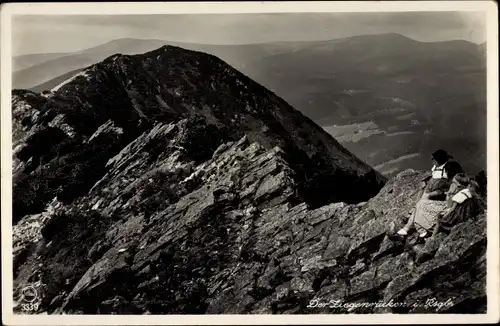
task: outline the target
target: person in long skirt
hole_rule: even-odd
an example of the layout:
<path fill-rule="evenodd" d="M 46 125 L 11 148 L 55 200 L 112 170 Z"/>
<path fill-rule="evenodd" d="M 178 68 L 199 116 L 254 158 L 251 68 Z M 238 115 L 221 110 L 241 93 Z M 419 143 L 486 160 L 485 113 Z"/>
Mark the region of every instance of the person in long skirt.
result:
<path fill-rule="evenodd" d="M 432 236 L 434 236 L 441 231 L 448 232 L 457 224 L 465 221 L 468 219 L 473 217 L 484 210 L 484 205 L 481 199 L 477 193 L 477 190 L 479 186 L 476 182 L 462 173 L 455 176 L 452 181 L 452 185 L 450 188 L 450 195 L 451 199 L 447 209 L 438 215 L 436 224 Z M 455 188 L 456 190 L 454 195 L 452 195 L 451 188 Z"/>
<path fill-rule="evenodd" d="M 437 150 L 432 155 L 433 166 L 431 170 L 431 176 L 422 182 L 426 182 L 422 190 L 419 194 L 419 199 L 411 216 L 406 225 L 390 238 L 403 238 L 407 236 L 410 229 L 414 227 L 419 233 L 419 237 L 424 238 L 430 236 L 435 224 L 438 214 L 446 208 L 446 193 L 451 185 L 450 176 L 454 177 L 457 173 L 461 172 L 461 168 L 457 161 L 451 161 L 452 156 L 443 150 Z"/>

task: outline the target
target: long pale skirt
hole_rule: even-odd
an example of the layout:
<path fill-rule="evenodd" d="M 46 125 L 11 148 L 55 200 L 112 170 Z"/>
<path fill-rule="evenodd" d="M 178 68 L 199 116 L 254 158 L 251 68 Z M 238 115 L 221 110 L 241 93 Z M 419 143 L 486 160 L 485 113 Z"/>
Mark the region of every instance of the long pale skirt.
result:
<path fill-rule="evenodd" d="M 441 201 L 426 199 L 422 198 L 416 205 L 415 217 L 414 221 L 417 227 L 420 227 L 429 231 L 434 227 L 439 213 L 447 208 L 446 201 Z"/>

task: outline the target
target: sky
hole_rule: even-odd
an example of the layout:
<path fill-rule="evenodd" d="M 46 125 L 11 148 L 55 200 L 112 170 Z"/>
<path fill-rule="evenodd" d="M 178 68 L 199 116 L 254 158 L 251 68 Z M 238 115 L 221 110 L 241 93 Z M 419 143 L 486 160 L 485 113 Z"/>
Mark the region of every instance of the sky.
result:
<path fill-rule="evenodd" d="M 65 53 L 79 51 L 120 38 L 156 39 L 180 42 L 210 44 L 241 44 L 275 42 L 327 40 L 364 34 L 399 33 L 419 41 L 426 42 L 453 40 L 465 40 L 477 43 L 485 42 L 486 35 L 485 24 L 486 20 L 482 12 L 413 12 L 409 13 L 293 13 L 271 14 L 208 14 L 188 15 L 184 14 L 168 15 L 113 15 L 71 16 L 25 15 L 14 16 L 12 20 L 12 47 L 13 55 L 44 53 Z"/>

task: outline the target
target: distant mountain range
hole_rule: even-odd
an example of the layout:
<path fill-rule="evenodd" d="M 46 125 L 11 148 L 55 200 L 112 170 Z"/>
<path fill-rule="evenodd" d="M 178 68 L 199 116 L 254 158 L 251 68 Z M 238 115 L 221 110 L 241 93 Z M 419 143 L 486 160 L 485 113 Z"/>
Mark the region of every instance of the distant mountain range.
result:
<path fill-rule="evenodd" d="M 48 53 L 44 54 L 34 54 L 20 55 L 13 58 L 13 70 L 18 71 L 23 70 L 42 63 L 55 59 L 73 54 L 71 53 Z"/>
<path fill-rule="evenodd" d="M 365 35 L 327 41 L 270 43 L 228 46 L 177 43 L 157 40 L 120 39 L 73 54 L 33 55 L 14 58 L 14 67 L 23 66 L 28 68 L 15 71 L 13 77 L 14 88 L 24 88 L 39 92 L 53 88 L 85 67 L 116 53 L 130 54 L 141 53 L 168 44 L 215 55 L 274 92 L 337 137 L 344 146 L 383 173 L 389 176 L 405 168 L 428 169 L 430 153 L 438 147 L 449 150 L 471 174 L 486 167 L 486 76 L 485 43 L 478 45 L 464 41 L 452 41 L 427 43 L 419 42 L 398 34 Z M 370 126 L 366 131 L 363 126 Z"/>
<path fill-rule="evenodd" d="M 232 65 L 239 68 L 252 61 L 274 54 L 293 51 L 297 45 L 302 43 L 253 44 L 245 45 L 209 45 L 173 42 L 153 39 L 149 40 L 126 38 L 116 40 L 78 52 L 64 54 L 44 54 L 15 57 L 13 61 L 14 72 L 13 79 L 13 88 L 41 91 L 55 86 L 62 75 L 72 71 L 79 70 L 103 60 L 109 56 L 117 53 L 126 54 L 139 54 L 156 49 L 165 45 L 177 46 L 182 48 L 209 53 L 218 56 Z"/>

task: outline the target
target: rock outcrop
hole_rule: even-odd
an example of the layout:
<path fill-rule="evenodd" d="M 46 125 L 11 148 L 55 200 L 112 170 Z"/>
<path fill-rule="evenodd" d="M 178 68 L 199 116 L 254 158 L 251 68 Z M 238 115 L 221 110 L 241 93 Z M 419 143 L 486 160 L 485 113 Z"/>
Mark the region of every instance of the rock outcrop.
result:
<path fill-rule="evenodd" d="M 401 226 L 413 204 L 422 173 L 408 170 L 389 181 L 377 196 L 365 203 L 356 204 L 334 203 L 314 209 L 297 200 L 295 173 L 283 158 L 284 152 L 278 147 L 268 150 L 244 137 L 237 141 L 222 144 L 207 161 L 198 164 L 186 154 L 182 142 L 192 130 L 187 119 L 175 124 L 159 124 L 139 137 L 107 162 L 109 170 L 87 195 L 66 206 L 60 207 L 39 225 L 35 246 L 25 246 L 25 261 L 18 261 L 16 280 L 19 288 L 32 281 L 39 285 L 44 309 L 51 313 L 280 313 L 415 312 L 485 311 L 485 263 L 486 231 L 484 214 L 455 227 L 449 235 L 442 235 L 423 246 L 409 247 L 389 240 L 385 233 Z M 409 305 L 402 307 L 363 307 L 362 303 L 390 301 Z M 319 306 L 331 300 L 338 301 L 333 308 Z M 31 221 L 26 217 L 16 227 L 23 227 Z M 429 300 L 437 300 L 435 306 L 424 304 Z M 437 307 L 449 299 L 452 303 Z"/>
<path fill-rule="evenodd" d="M 364 201 L 376 194 L 384 184 L 385 178 L 350 153 L 321 128 L 275 95 L 217 58 L 210 55 L 169 46 L 141 55 L 114 55 L 101 62 L 86 69 L 43 95 L 21 90 L 13 90 L 13 128 L 15 184 L 14 191 L 14 222 L 28 214 L 39 213 L 54 196 L 60 196 L 67 203 L 87 192 L 106 172 L 105 163 L 130 142 L 159 123 L 173 123 L 188 118 L 205 120 L 203 139 L 191 139 L 185 144 L 199 162 L 206 160 L 221 143 L 237 140 L 244 136 L 268 149 L 278 146 L 282 148 L 291 167 L 296 172 L 303 200 L 316 207 L 332 201 L 342 201 L 353 203 Z M 111 134 L 102 132 L 111 122 L 115 131 Z M 61 176 L 74 174 L 70 179 Z M 46 175 L 58 175 L 52 179 Z M 102 134 L 97 139 L 95 133 Z"/>
<path fill-rule="evenodd" d="M 231 70 L 214 58 L 174 48 L 163 48 L 143 56 L 114 56 L 42 98 L 34 93 L 16 91 L 14 113 L 22 121 L 13 129 L 16 148 L 14 206 L 17 222 L 14 226 L 14 258 L 15 300 L 26 285 L 36 286 L 42 313 L 129 314 L 417 312 L 484 312 L 486 308 L 485 279 L 486 218 L 483 214 L 457 226 L 447 235 L 442 234 L 420 247 L 390 241 L 385 235 L 403 224 L 414 204 L 422 172 L 409 170 L 386 182 L 377 173 L 340 147 L 334 140 L 279 99 Z M 190 83 L 213 83 L 215 92 Z M 164 75 L 158 73 L 158 60 L 174 60 L 163 64 Z M 377 306 L 368 303 L 392 302 L 397 304 Z M 334 308 L 321 303 L 335 301 Z M 181 70 L 181 65 L 188 65 L 193 69 Z M 164 95 L 170 91 L 180 97 Z M 210 98 L 205 104 L 199 96 Z"/>

